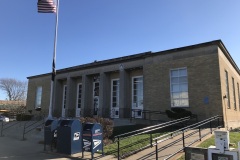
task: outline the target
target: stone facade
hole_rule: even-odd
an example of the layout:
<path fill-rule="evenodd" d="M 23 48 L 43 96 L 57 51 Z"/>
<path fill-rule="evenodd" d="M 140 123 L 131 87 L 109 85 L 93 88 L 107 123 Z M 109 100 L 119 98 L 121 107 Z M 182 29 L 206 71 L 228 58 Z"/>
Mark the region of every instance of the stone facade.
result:
<path fill-rule="evenodd" d="M 96 62 L 58 70 L 54 85 L 53 104 L 53 115 L 57 117 L 75 117 L 78 111 L 81 116 L 92 116 L 96 115 L 104 117 L 121 118 L 128 118 L 133 115 L 132 108 L 140 106 L 140 110 L 160 111 L 164 112 L 172 107 L 171 94 L 171 70 L 175 69 L 184 68 L 187 70 L 188 100 L 189 105 L 182 107 L 197 115 L 200 120 L 205 119 L 217 115 L 224 115 L 225 125 L 234 128 L 240 126 L 240 115 L 239 86 L 240 80 L 239 75 L 240 71 L 221 41 L 218 40 L 210 42 L 154 53 L 148 52 L 119 58 Z M 36 88 L 42 85 L 41 113 L 48 113 L 50 97 L 50 90 L 51 74 L 45 74 L 29 77 L 27 104 L 28 109 L 34 109 L 36 101 Z M 228 74 L 229 97 L 223 98 L 226 94 L 226 70 Z M 114 92 L 113 81 L 119 82 L 118 94 Z M 117 108 L 111 108 L 117 95 L 118 104 Z M 142 79 L 143 82 L 142 87 L 137 87 L 139 91 L 135 91 L 134 89 Z M 81 112 L 76 108 L 81 98 Z M 140 98 L 143 93 L 143 100 L 136 103 L 132 103 Z M 227 100 L 230 100 L 230 107 L 226 107 Z M 80 83 L 81 94 L 80 98 L 78 96 L 79 88 Z M 65 114 L 63 114 L 63 104 L 65 104 Z M 158 119 L 163 115 L 153 115 Z M 64 93 L 64 86 L 68 87 Z M 97 102 L 98 108 L 94 108 Z M 118 116 L 112 116 L 113 112 Z M 139 118 L 144 118 L 142 114 Z M 132 96 L 136 93 L 136 96 Z"/>

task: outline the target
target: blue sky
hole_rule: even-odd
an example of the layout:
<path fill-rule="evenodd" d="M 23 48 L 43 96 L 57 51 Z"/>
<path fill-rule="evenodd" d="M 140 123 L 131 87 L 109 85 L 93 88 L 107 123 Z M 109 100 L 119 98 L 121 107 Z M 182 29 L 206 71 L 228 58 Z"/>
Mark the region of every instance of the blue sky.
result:
<path fill-rule="evenodd" d="M 64 68 L 92 62 L 95 60 L 104 60 L 149 51 L 154 52 L 196 44 L 214 40 L 221 39 L 239 67 L 240 61 L 239 55 L 240 49 L 240 0 L 174 0 L 60 0 L 57 52 L 56 69 Z M 14 78 L 27 81 L 26 77 L 51 72 L 51 65 L 53 54 L 53 50 L 55 19 L 55 14 L 41 14 L 37 12 L 37 0 L 0 0 L 0 78 Z M 5 99 L 5 95 L 0 91 L 0 99 Z"/>

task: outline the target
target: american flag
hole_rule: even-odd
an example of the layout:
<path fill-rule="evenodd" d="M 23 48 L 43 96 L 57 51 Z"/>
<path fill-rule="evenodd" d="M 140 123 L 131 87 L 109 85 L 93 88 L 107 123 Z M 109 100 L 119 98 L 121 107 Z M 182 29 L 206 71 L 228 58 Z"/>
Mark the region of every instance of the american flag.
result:
<path fill-rule="evenodd" d="M 54 3 L 54 0 L 38 0 L 38 12 L 41 13 L 56 13 L 56 3 Z"/>

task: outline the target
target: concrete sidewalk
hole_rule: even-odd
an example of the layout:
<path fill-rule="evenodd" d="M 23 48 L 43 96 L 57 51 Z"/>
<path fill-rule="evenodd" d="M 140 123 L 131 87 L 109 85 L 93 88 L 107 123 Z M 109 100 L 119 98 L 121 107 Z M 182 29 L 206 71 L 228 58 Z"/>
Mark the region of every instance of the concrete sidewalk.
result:
<path fill-rule="evenodd" d="M 70 158 L 66 158 L 58 155 L 52 154 L 48 154 L 48 153 L 43 151 L 43 146 L 42 144 L 38 144 L 30 141 L 24 141 L 17 139 L 12 138 L 4 136 L 5 137 L 0 137 L 0 159 L 19 160 L 36 160 L 55 159 L 67 160 Z"/>
<path fill-rule="evenodd" d="M 44 145 L 28 140 L 23 141 L 18 139 L 12 138 L 5 136 L 2 137 L 0 137 L 0 160 L 2 159 L 15 160 L 62 160 L 83 159 L 91 159 L 91 155 L 90 152 L 84 152 L 84 158 L 82 158 L 82 153 L 80 153 L 72 155 L 66 155 L 57 153 L 54 151 L 52 152 L 49 146 L 45 147 L 48 149 L 44 152 Z M 109 156 L 103 157 L 99 154 L 95 153 L 94 156 L 95 159 L 101 159 L 103 160 L 114 159 L 113 156 Z"/>

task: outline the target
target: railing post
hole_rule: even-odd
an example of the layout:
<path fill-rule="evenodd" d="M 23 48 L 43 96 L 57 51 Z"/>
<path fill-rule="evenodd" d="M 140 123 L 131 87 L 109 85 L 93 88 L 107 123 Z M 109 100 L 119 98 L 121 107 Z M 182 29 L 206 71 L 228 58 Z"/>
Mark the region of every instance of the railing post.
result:
<path fill-rule="evenodd" d="M 222 115 L 222 126 L 225 127 L 224 121 L 224 117 Z"/>
<path fill-rule="evenodd" d="M 201 129 L 199 125 L 199 138 L 201 142 Z"/>
<path fill-rule="evenodd" d="M 212 124 L 210 120 L 210 129 L 212 135 Z"/>
<path fill-rule="evenodd" d="M 25 134 L 25 130 L 27 121 L 24 125 L 23 134 L 23 139 L 22 140 L 26 139 L 25 138 L 24 136 Z"/>
<path fill-rule="evenodd" d="M 120 150 L 120 138 L 118 136 L 118 146 L 117 144 L 118 148 L 117 152 L 119 153 L 117 153 L 118 157 L 118 160 L 120 160 L 120 152 L 119 154 Z"/>
<path fill-rule="evenodd" d="M 157 138 L 155 141 L 155 150 L 156 156 L 156 160 L 158 160 L 158 151 Z"/>
<path fill-rule="evenodd" d="M 152 140 L 152 134 L 150 134 L 150 141 L 151 147 L 153 147 Z"/>
<path fill-rule="evenodd" d="M 185 139 L 184 130 L 182 130 L 182 131 L 182 136 L 183 144 L 183 148 L 185 148 L 185 140 L 184 137 Z"/>
<path fill-rule="evenodd" d="M 3 136 L 3 133 L 2 135 L 3 131 L 3 122 L 2 120 L 1 131 L 1 136 Z"/>

